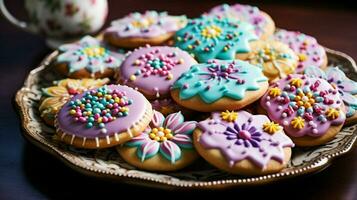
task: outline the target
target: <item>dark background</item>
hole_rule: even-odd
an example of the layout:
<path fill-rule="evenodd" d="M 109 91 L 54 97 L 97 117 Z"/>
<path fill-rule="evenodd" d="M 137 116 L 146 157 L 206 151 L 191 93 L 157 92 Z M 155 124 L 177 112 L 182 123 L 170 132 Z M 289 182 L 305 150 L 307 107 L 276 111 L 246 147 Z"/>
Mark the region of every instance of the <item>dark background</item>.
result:
<path fill-rule="evenodd" d="M 128 198 L 122 196 L 123 192 L 127 195 L 140 193 L 150 198 L 164 197 L 169 198 L 174 192 L 126 185 L 116 182 L 111 182 L 84 176 L 64 166 L 61 162 L 24 140 L 21 135 L 20 122 L 13 105 L 13 98 L 15 93 L 22 85 L 26 74 L 38 64 L 44 56 L 50 52 L 41 38 L 18 30 L 0 17 L 0 156 L 0 199 L 41 199 L 90 198 L 116 195 L 115 198 Z M 323 45 L 347 53 L 357 60 L 357 10 L 351 1 L 336 1 L 336 3 L 322 3 L 325 1 L 313 1 L 293 3 L 270 1 L 254 1 L 250 4 L 257 5 L 272 16 L 278 27 L 301 31 L 317 37 L 319 42 Z M 357 199 L 357 147 L 348 154 L 335 160 L 329 168 L 317 174 L 280 182 L 265 186 L 249 187 L 217 192 L 204 190 L 204 194 L 235 195 L 229 198 L 237 198 L 261 196 L 274 198 L 283 197 L 297 199 Z M 190 17 L 194 17 L 216 5 L 225 2 L 212 0 L 200 1 L 164 1 L 152 0 L 148 1 L 118 0 L 110 0 L 109 20 L 121 17 L 131 11 L 143 11 L 147 9 L 166 10 L 173 14 L 186 14 Z M 22 4 L 23 0 L 12 0 L 7 2 L 11 11 L 16 11 L 16 16 L 22 19 L 26 19 Z M 203 192 L 197 193 L 179 191 L 175 196 L 182 195 L 190 196 L 195 195 L 202 195 Z M 230 3 L 234 1 L 224 1 Z M 250 2 L 240 1 L 244 3 Z"/>

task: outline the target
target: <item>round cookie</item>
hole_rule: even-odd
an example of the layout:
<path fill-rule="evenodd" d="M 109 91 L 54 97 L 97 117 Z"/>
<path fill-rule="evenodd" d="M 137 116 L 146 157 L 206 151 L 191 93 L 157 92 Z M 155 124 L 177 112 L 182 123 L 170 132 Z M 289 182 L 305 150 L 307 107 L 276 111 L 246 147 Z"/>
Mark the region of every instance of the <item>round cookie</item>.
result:
<path fill-rule="evenodd" d="M 60 140 L 66 143 L 76 147 L 91 149 L 97 149 L 115 146 L 123 143 L 140 134 L 149 124 L 152 117 L 152 108 L 150 104 L 142 94 L 127 86 L 114 85 L 105 86 L 76 95 L 62 107 L 57 116 L 55 124 L 57 135 Z"/>
<path fill-rule="evenodd" d="M 221 60 L 211 60 L 206 63 L 192 66 L 189 71 L 185 72 L 172 86 L 171 95 L 174 100 L 179 104 L 190 109 L 203 112 L 207 112 L 223 110 L 235 110 L 240 109 L 252 103 L 260 98 L 264 94 L 268 87 L 268 79 L 262 74 L 262 69 L 244 61 L 236 60 L 225 61 Z"/>
<path fill-rule="evenodd" d="M 316 39 L 311 36 L 295 31 L 290 31 L 279 29 L 272 38 L 283 43 L 287 44 L 291 49 L 295 51 L 299 58 L 299 62 L 295 72 L 298 73 L 303 73 L 306 67 L 313 65 L 322 68 L 326 68 L 328 61 L 326 53 L 323 47 L 319 45 Z"/>
<path fill-rule="evenodd" d="M 192 143 L 192 133 L 196 126 L 196 121 L 184 121 L 183 115 L 179 112 L 171 114 L 165 118 L 161 113 L 154 111 L 154 115 L 150 124 L 145 131 L 142 132 L 140 136 L 135 137 L 117 149 L 123 159 L 134 166 L 139 167 L 137 168 L 153 171 L 174 171 L 185 167 L 190 164 L 198 157 Z"/>
<path fill-rule="evenodd" d="M 55 116 L 63 105 L 71 98 L 75 95 L 83 92 L 89 89 L 97 88 L 106 84 L 109 82 L 109 78 L 101 79 L 85 79 L 77 80 L 79 79 L 65 79 L 55 82 L 55 86 L 48 87 L 42 89 L 43 96 L 40 103 L 39 110 L 41 114 L 42 119 L 44 120 L 46 124 L 53 126 L 54 124 Z"/>
<path fill-rule="evenodd" d="M 254 32 L 253 26 L 246 22 L 241 21 L 228 18 L 209 16 L 202 16 L 202 17 L 190 20 L 186 27 L 176 32 L 174 45 L 192 54 L 199 62 L 204 63 L 211 59 L 234 60 L 236 53 L 245 53 L 250 51 L 249 42 L 258 39 Z"/>
<path fill-rule="evenodd" d="M 272 123 L 266 115 L 253 115 L 245 111 L 226 111 L 221 113 L 217 112 L 212 113 L 212 117 L 198 123 L 198 127 L 194 132 L 194 145 L 198 153 L 207 161 L 216 167 L 234 174 L 251 175 L 260 175 L 278 172 L 287 166 L 291 156 L 291 149 L 294 145 L 290 138 L 284 134 L 283 128 L 273 121 Z"/>
<path fill-rule="evenodd" d="M 56 58 L 55 62 L 55 66 L 56 70 L 65 76 L 71 78 L 97 78 L 112 77 L 114 74 L 114 70 L 119 67 L 124 57 L 124 55 L 119 52 L 112 51 L 108 48 L 101 42 L 95 38 L 89 36 L 85 36 L 79 41 L 74 43 L 62 45 L 58 48 L 59 54 Z"/>
<path fill-rule="evenodd" d="M 120 68 L 119 77 L 119 82 L 137 89 L 150 99 L 161 98 L 169 96 L 170 86 L 177 80 L 181 74 L 189 69 L 193 65 L 197 63 L 188 53 L 175 47 L 155 46 L 154 47 L 146 46 L 137 49 L 127 56 Z"/>
<path fill-rule="evenodd" d="M 293 75 L 288 75 L 286 78 L 272 84 L 264 96 L 261 98 L 260 105 L 266 112 L 271 119 L 284 127 L 286 134 L 290 136 L 296 145 L 301 146 L 314 146 L 323 144 L 333 139 L 342 127 L 345 120 L 344 106 L 341 98 L 337 90 L 331 86 L 328 82 L 323 79 L 308 77 L 305 75 L 295 74 Z"/>
<path fill-rule="evenodd" d="M 142 14 L 137 12 L 131 13 L 123 18 L 116 20 L 111 23 L 111 26 L 104 31 L 104 39 L 111 44 L 117 46 L 127 48 L 134 48 L 148 44 L 153 45 L 159 45 L 170 39 L 174 35 L 176 31 L 182 28 L 187 24 L 187 20 L 185 16 L 170 16 L 165 12 L 147 11 Z"/>
<path fill-rule="evenodd" d="M 262 11 L 257 7 L 248 5 L 238 4 L 239 3 L 231 5 L 225 4 L 219 5 L 211 9 L 208 13 L 208 15 L 212 15 L 231 18 L 237 19 L 248 22 L 254 26 L 254 29 L 257 36 L 262 39 L 266 39 L 270 37 L 274 33 L 275 29 L 275 25 L 274 22 L 270 16 L 266 13 Z"/>
<path fill-rule="evenodd" d="M 298 58 L 292 49 L 283 43 L 276 41 L 267 41 L 257 40 L 259 41 L 254 41 L 250 43 L 251 50 L 249 53 L 241 54 L 237 54 L 236 58 L 247 61 L 252 64 L 262 67 L 264 75 L 268 77 L 269 81 L 274 81 L 278 79 L 283 78 L 288 74 L 294 73 L 295 69 L 298 64 Z"/>
<path fill-rule="evenodd" d="M 306 76 L 320 78 L 324 79 L 330 83 L 333 87 L 337 89 L 344 103 L 346 110 L 346 120 L 345 124 L 351 124 L 357 121 L 357 97 L 355 96 L 357 93 L 357 82 L 354 81 L 346 77 L 345 73 L 337 67 L 330 67 L 325 71 L 324 71 L 317 67 L 314 66 L 310 66 L 305 69 L 304 73 Z"/>

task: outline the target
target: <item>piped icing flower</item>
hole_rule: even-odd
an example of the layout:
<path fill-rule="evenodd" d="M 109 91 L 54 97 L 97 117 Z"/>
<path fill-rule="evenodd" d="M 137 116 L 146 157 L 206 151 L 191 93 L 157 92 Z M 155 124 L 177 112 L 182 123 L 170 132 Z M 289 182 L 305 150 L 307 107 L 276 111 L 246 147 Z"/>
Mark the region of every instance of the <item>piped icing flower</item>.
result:
<path fill-rule="evenodd" d="M 260 11 L 258 7 L 247 5 L 238 4 L 230 5 L 226 4 L 222 4 L 211 9 L 208 13 L 208 15 L 211 15 L 223 17 L 238 19 L 242 21 L 245 21 L 253 25 L 254 27 L 255 32 L 258 37 L 260 37 L 266 34 L 270 34 L 271 33 L 267 33 L 267 27 L 269 24 L 271 19 L 265 14 L 261 11 Z"/>
<path fill-rule="evenodd" d="M 187 22 L 186 16 L 171 16 L 166 13 L 168 12 L 147 11 L 141 14 L 137 12 L 131 13 L 123 18 L 116 20 L 111 22 L 111 26 L 107 29 L 105 31 L 106 34 L 114 34 L 118 37 L 123 38 L 136 37 L 149 38 L 156 37 L 160 36 L 164 34 L 175 32 L 185 26 Z"/>
<path fill-rule="evenodd" d="M 347 111 L 346 116 L 349 117 L 353 116 L 356 112 L 357 106 L 357 98 L 353 95 L 357 95 L 357 83 L 347 77 L 346 76 L 344 72 L 337 67 L 331 67 L 326 70 L 326 72 L 317 67 L 313 66 L 310 66 L 306 68 L 304 72 L 306 76 L 320 78 L 327 80 L 333 87 L 337 89 L 345 105 Z"/>
<path fill-rule="evenodd" d="M 293 147 L 294 145 L 290 138 L 285 135 L 282 128 L 275 123 L 270 121 L 268 117 L 264 115 L 253 115 L 245 111 L 237 111 L 237 118 L 233 121 L 228 121 L 222 118 L 221 112 L 212 112 L 212 117 L 206 120 L 199 122 L 198 127 L 203 131 L 199 139 L 199 143 L 206 149 L 218 149 L 226 159 L 229 165 L 232 166 L 238 162 L 247 159 L 263 170 L 272 159 L 282 163 L 284 162 L 284 147 Z"/>
<path fill-rule="evenodd" d="M 55 83 L 57 85 L 41 89 L 43 93 L 44 98 L 41 102 L 39 108 L 40 113 L 41 111 L 41 117 L 43 117 L 53 126 L 53 121 L 55 116 L 61 107 L 71 98 L 75 95 L 84 92 L 84 91 L 102 86 L 109 82 L 109 79 L 105 78 L 106 79 L 85 79 L 87 78 L 79 80 L 75 79 L 64 79 L 59 81 Z"/>
<path fill-rule="evenodd" d="M 211 60 L 206 63 L 194 65 L 175 82 L 172 88 L 173 90 L 178 89 L 180 99 L 189 99 L 197 95 L 206 103 L 212 103 L 224 97 L 228 97 L 237 100 L 243 99 L 246 91 L 254 91 L 260 89 L 259 83 L 263 82 L 267 82 L 267 78 L 263 74 L 260 68 L 243 61 L 237 60 L 224 61 L 220 60 Z"/>
<path fill-rule="evenodd" d="M 181 74 L 189 69 L 193 65 L 198 63 L 189 54 L 175 47 L 157 46 L 153 47 L 147 46 L 134 50 L 125 60 L 120 69 L 120 73 L 122 81 L 129 86 L 136 87 L 145 94 L 158 97 L 169 94 L 171 85 L 178 79 Z"/>
<path fill-rule="evenodd" d="M 296 67 L 298 63 L 298 58 L 294 52 L 286 45 L 280 42 L 274 41 L 256 41 L 251 44 L 251 51 L 244 56 L 244 58 L 240 58 L 238 54 L 238 58 L 245 60 L 254 65 L 262 67 L 264 75 L 268 77 L 271 81 L 279 78 L 283 78 L 289 74 L 294 73 Z"/>
<path fill-rule="evenodd" d="M 60 52 L 56 59 L 56 63 L 66 63 L 68 66 L 68 73 L 70 74 L 83 69 L 87 70 L 93 77 L 96 72 L 102 73 L 107 69 L 113 69 L 118 68 L 122 61 L 124 55 L 120 53 L 120 50 L 116 50 L 119 52 L 111 51 L 106 47 L 98 40 L 90 36 L 85 36 L 79 41 L 75 43 L 68 44 L 62 45 L 58 49 Z"/>
<path fill-rule="evenodd" d="M 83 147 L 89 142 L 93 144 L 94 143 L 96 148 L 102 147 L 103 145 L 107 147 L 122 143 L 121 139 L 125 138 L 126 139 L 136 136 L 142 128 L 140 126 L 147 126 L 151 113 L 151 107 L 149 103 L 143 95 L 130 87 L 119 85 L 107 85 L 94 89 L 76 95 L 62 107 L 58 114 L 56 126 L 57 132 L 62 140 L 70 136 L 72 145 L 74 140 L 80 139 Z M 105 141 L 105 145 L 99 140 L 103 138 Z M 121 137 L 123 133 L 125 136 Z"/>
<path fill-rule="evenodd" d="M 273 37 L 276 40 L 286 44 L 297 54 L 299 58 L 299 62 L 296 69 L 296 73 L 303 73 L 306 67 L 313 65 L 322 68 L 326 66 L 326 53 L 323 47 L 319 45 L 315 38 L 313 37 L 299 32 L 280 29 L 280 30 L 275 33 Z"/>
<path fill-rule="evenodd" d="M 139 159 L 143 162 L 147 159 L 159 154 L 173 164 L 181 158 L 182 150 L 193 150 L 192 139 L 192 133 L 196 126 L 196 122 L 192 121 L 184 121 L 184 118 L 181 112 L 173 113 L 169 115 L 165 118 L 160 112 L 154 111 L 154 115 L 152 119 L 151 123 L 147 129 L 140 135 L 131 139 L 129 142 L 125 143 L 125 146 L 132 147 L 136 147 L 137 149 L 136 153 Z"/>
<path fill-rule="evenodd" d="M 253 28 L 249 23 L 227 18 L 204 16 L 203 17 L 190 20 L 187 26 L 176 33 L 175 38 L 175 46 L 176 46 L 194 55 L 199 62 L 206 62 L 210 59 L 214 59 L 231 60 L 235 58 L 236 53 L 244 53 L 250 51 L 249 42 L 258 38 L 254 33 Z"/>
<path fill-rule="evenodd" d="M 345 115 L 342 109 L 343 107 L 343 103 L 337 89 L 331 86 L 328 82 L 323 79 L 310 77 L 303 75 L 293 74 L 295 75 L 289 75 L 284 79 L 282 79 L 271 85 L 271 86 L 261 100 L 261 106 L 268 112 L 269 118 L 283 126 L 287 134 L 293 137 L 309 136 L 316 137 L 323 136 L 331 126 L 344 124 L 345 119 Z M 276 92 L 279 88 L 280 92 Z"/>

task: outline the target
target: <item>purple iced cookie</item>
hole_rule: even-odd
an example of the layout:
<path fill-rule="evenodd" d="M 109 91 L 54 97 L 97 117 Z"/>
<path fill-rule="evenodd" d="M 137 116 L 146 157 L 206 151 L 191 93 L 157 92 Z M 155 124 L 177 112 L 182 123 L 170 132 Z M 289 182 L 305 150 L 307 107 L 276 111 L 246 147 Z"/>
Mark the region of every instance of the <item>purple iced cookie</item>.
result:
<path fill-rule="evenodd" d="M 287 78 L 282 79 L 270 86 L 270 88 L 261 99 L 260 103 L 261 107 L 265 110 L 270 118 L 284 127 L 284 129 L 288 135 L 292 137 L 293 141 L 298 145 L 303 146 L 312 146 L 322 144 L 332 139 L 338 132 L 341 128 L 345 120 L 344 106 L 338 90 L 330 85 L 326 80 L 318 78 L 308 77 L 305 75 L 294 74 L 296 75 L 288 75 Z"/>
<path fill-rule="evenodd" d="M 186 52 L 174 47 L 163 47 L 165 46 L 153 47 L 148 46 L 137 49 L 130 54 L 121 65 L 119 78 L 121 83 L 136 88 L 146 96 L 151 99 L 168 96 L 171 86 L 179 77 L 183 73 L 189 69 L 193 65 L 198 63 Z"/>
<path fill-rule="evenodd" d="M 60 140 L 76 147 L 87 148 L 102 148 L 114 146 L 126 142 L 143 131 L 150 122 L 152 115 L 152 109 L 150 104 L 142 94 L 127 86 L 115 85 L 109 85 L 84 92 L 75 96 L 62 107 L 57 116 L 55 124 L 57 130 L 57 134 Z"/>
<path fill-rule="evenodd" d="M 198 123 L 198 128 L 194 133 L 194 142 L 196 149 L 202 157 L 212 164 L 221 169 L 232 173 L 250 175 L 265 174 L 279 171 L 285 167 L 290 159 L 291 153 L 291 149 L 294 145 L 290 138 L 284 134 L 283 128 L 278 124 L 271 121 L 266 115 L 253 115 L 245 111 L 227 111 L 223 112 L 214 112 L 210 118 Z"/>
<path fill-rule="evenodd" d="M 323 47 L 317 43 L 317 40 L 311 36 L 295 31 L 289 31 L 281 29 L 275 33 L 273 38 L 281 42 L 286 44 L 298 55 L 299 59 L 299 63 L 296 69 L 296 73 L 303 73 L 306 67 L 312 66 L 316 66 L 320 68 L 326 68 L 327 64 L 327 58 L 326 53 Z"/>

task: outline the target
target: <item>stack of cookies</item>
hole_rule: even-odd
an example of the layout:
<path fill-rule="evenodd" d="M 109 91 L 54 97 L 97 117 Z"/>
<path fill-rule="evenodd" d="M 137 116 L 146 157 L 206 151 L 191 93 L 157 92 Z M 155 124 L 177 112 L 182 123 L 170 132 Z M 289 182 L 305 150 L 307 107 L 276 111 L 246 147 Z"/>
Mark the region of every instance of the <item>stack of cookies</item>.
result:
<path fill-rule="evenodd" d="M 232 5 L 223 4 L 213 8 L 198 18 L 189 19 L 184 16 L 172 16 L 164 12 L 148 11 L 144 13 L 131 13 L 123 18 L 113 21 L 99 38 L 87 36 L 75 43 L 60 46 L 53 66 L 55 70 L 67 78 L 56 82 L 54 86 L 43 89 L 43 97 L 39 108 L 42 117 L 47 124 L 55 126 L 57 139 L 74 147 L 86 149 L 95 149 L 115 147 L 123 159 L 137 168 L 153 171 L 174 171 L 188 166 L 200 157 L 218 168 L 234 174 L 255 175 L 274 173 L 283 170 L 287 165 L 291 157 L 293 146 L 304 147 L 321 145 L 331 141 L 345 124 L 353 122 L 357 117 L 356 111 L 357 107 L 357 83 L 347 78 L 338 67 L 327 67 L 327 59 L 325 49 L 314 38 L 299 32 L 276 29 L 274 22 L 270 16 L 256 7 L 238 4 Z"/>

